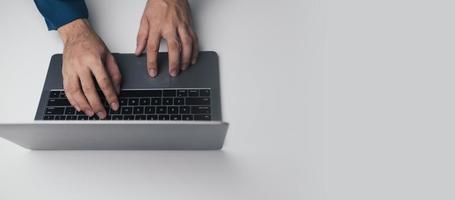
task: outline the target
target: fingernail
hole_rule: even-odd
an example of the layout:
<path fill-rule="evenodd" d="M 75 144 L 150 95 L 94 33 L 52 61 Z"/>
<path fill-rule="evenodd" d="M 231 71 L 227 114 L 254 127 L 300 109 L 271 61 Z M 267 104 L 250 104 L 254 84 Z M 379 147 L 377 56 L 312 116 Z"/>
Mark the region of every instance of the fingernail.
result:
<path fill-rule="evenodd" d="M 79 112 L 82 110 L 77 106 L 75 106 L 75 109 Z"/>
<path fill-rule="evenodd" d="M 117 103 L 112 103 L 111 106 L 112 109 L 116 111 L 118 110 L 119 106 Z"/>
<path fill-rule="evenodd" d="M 91 116 L 95 115 L 93 114 L 95 113 L 91 110 L 87 110 L 85 111 L 86 115 Z"/>
<path fill-rule="evenodd" d="M 193 60 L 192 63 L 193 65 L 196 64 L 197 60 Z"/>
<path fill-rule="evenodd" d="M 97 114 L 99 118 L 104 119 L 106 116 L 107 115 L 103 112 L 98 112 Z"/>
<path fill-rule="evenodd" d="M 177 75 L 177 71 L 174 69 L 172 69 L 170 73 L 171 76 L 175 77 Z"/>
<path fill-rule="evenodd" d="M 155 77 L 157 74 L 156 70 L 152 69 L 153 70 L 149 70 L 149 74 L 151 77 Z"/>

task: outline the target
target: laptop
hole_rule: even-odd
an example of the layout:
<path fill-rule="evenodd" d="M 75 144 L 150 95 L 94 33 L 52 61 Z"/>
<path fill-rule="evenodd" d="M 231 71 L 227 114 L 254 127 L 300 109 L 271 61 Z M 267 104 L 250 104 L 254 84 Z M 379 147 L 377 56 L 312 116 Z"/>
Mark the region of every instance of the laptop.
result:
<path fill-rule="evenodd" d="M 69 103 L 63 90 L 62 69 L 62 54 L 57 54 L 52 56 L 41 96 L 33 123 L 0 124 L 0 136 L 28 149 L 39 150 L 180 150 L 216 150 L 222 148 L 229 124 L 222 121 L 221 96 L 218 57 L 216 53 L 208 51 L 199 53 L 198 62 L 176 77 L 168 76 L 168 53 L 159 53 L 158 57 L 159 67 L 159 75 L 153 79 L 148 76 L 146 65 L 146 56 L 137 57 L 133 54 L 114 54 L 122 75 L 122 89 L 119 96 L 120 109 L 116 111 L 110 109 L 106 101 L 102 100 L 109 115 L 103 121 L 96 117 L 88 117 L 84 113 L 76 111 Z"/>

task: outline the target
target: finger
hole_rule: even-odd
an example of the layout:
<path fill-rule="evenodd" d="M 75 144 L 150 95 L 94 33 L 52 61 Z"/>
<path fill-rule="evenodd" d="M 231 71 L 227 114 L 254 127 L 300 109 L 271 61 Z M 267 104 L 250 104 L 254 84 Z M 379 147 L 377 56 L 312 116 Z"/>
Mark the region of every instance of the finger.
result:
<path fill-rule="evenodd" d="M 186 70 L 190 64 L 191 63 L 192 53 L 193 39 L 191 35 L 189 34 L 188 30 L 184 27 L 179 27 L 178 30 L 179 37 L 182 45 L 181 62 L 181 68 L 182 70 Z"/>
<path fill-rule="evenodd" d="M 161 38 L 160 34 L 156 32 L 150 32 L 148 38 L 149 36 L 147 43 L 147 66 L 148 72 L 151 77 L 156 77 L 158 72 L 158 70 L 157 55 L 159 50 L 159 46 Z"/>
<path fill-rule="evenodd" d="M 77 77 L 73 77 L 65 76 L 64 74 L 63 83 L 65 94 L 67 98 L 70 103 L 77 111 L 81 111 L 80 107 L 75 99 L 74 100 L 73 93 L 78 89 L 74 86 L 77 85 L 79 85 Z"/>
<path fill-rule="evenodd" d="M 122 79 L 120 71 L 117 63 L 113 55 L 111 54 L 110 53 L 107 57 L 106 64 L 107 70 L 110 76 L 112 82 L 115 88 L 117 95 L 119 95 L 120 91 L 121 83 Z"/>
<path fill-rule="evenodd" d="M 192 53 L 191 64 L 196 64 L 198 55 L 199 53 L 199 49 L 198 38 L 195 32 L 191 30 L 190 29 L 190 33 L 193 39 L 193 43 L 192 48 L 193 46 Z"/>
<path fill-rule="evenodd" d="M 101 62 L 94 67 L 93 67 L 92 71 L 93 75 L 94 75 L 99 87 L 104 95 L 106 100 L 113 110 L 118 110 L 119 106 L 117 95 L 116 91 L 109 75 L 106 71 L 104 67 Z"/>
<path fill-rule="evenodd" d="M 103 120 L 106 116 L 106 112 L 97 93 L 94 81 L 92 78 L 92 73 L 91 75 L 90 71 L 85 71 L 80 74 L 80 78 L 82 87 L 82 89 L 93 111 Z"/>
<path fill-rule="evenodd" d="M 177 36 L 177 33 L 173 32 L 175 33 L 170 33 L 166 38 L 169 54 L 168 52 L 169 62 L 169 74 L 174 77 L 177 76 L 178 72 L 179 72 L 180 54 L 180 49 L 181 49 L 179 40 Z"/>
<path fill-rule="evenodd" d="M 77 105 L 80 109 L 82 111 L 87 115 L 89 116 L 93 116 L 94 114 L 94 113 L 83 92 L 80 85 L 80 80 L 81 79 L 77 78 L 75 84 L 73 85 L 74 87 L 73 91 L 70 92 L 70 96 L 74 99 Z"/>
<path fill-rule="evenodd" d="M 147 42 L 149 26 L 148 23 L 147 18 L 143 17 L 142 17 L 137 37 L 137 44 L 135 52 L 136 56 L 140 56 L 144 50 L 146 46 Z"/>

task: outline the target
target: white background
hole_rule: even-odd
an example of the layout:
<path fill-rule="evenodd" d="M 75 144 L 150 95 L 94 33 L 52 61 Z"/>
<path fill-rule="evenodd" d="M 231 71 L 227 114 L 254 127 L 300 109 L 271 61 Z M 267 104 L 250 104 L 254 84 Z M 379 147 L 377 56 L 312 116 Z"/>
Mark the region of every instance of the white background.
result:
<path fill-rule="evenodd" d="M 453 80 L 455 60 L 454 2 L 445 0 L 356 0 L 248 1 L 196 0 L 191 3 L 202 50 L 215 50 L 220 54 L 224 119 L 231 124 L 224 150 L 208 152 L 160 151 L 29 151 L 0 138 L 0 199 L 198 199 L 331 199 L 455 199 L 454 124 L 455 114 Z M 32 122 L 50 57 L 54 53 L 61 52 L 62 46 L 55 32 L 48 32 L 42 19 L 31 1 L 0 1 L 0 93 L 0 122 Z M 113 52 L 134 52 L 138 24 L 145 1 L 93 0 L 88 2 L 92 24 Z"/>

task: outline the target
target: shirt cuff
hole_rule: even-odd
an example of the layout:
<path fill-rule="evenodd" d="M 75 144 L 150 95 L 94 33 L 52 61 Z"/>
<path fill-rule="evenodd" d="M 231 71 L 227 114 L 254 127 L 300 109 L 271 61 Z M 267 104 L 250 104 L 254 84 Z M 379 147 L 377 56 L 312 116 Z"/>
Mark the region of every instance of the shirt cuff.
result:
<path fill-rule="evenodd" d="M 87 7 L 84 0 L 34 0 L 39 10 L 44 17 L 49 30 L 55 30 L 62 26 L 71 22 L 77 19 L 88 18 L 88 12 Z"/>

